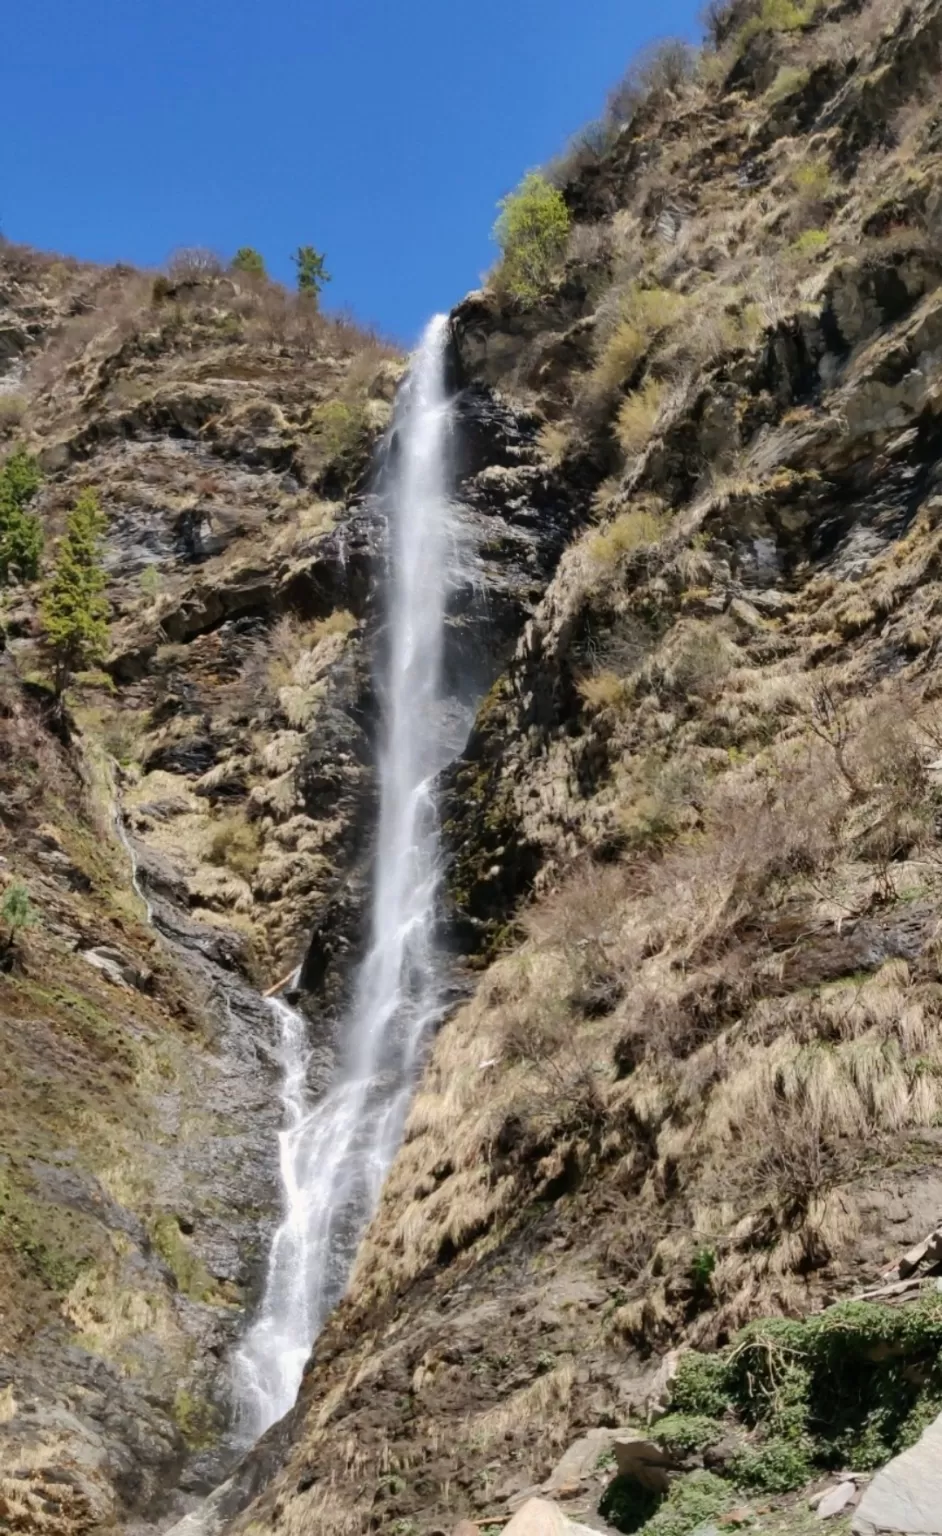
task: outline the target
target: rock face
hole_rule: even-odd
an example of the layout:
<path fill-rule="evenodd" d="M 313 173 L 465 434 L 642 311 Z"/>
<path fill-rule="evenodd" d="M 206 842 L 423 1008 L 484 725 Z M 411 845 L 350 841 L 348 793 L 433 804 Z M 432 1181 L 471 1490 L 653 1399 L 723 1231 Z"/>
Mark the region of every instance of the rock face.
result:
<path fill-rule="evenodd" d="M 302 1389 L 283 1466 L 231 1523 L 231 1530 L 449 1529 L 459 1517 L 502 1528 L 525 1496 L 544 1489 L 563 1448 L 601 1425 L 620 1425 L 658 1399 L 657 1360 L 683 1341 L 708 1345 L 759 1313 L 797 1312 L 878 1282 L 885 1265 L 937 1226 L 940 1186 L 931 1155 L 942 978 L 937 957 L 939 539 L 940 129 L 934 82 L 942 8 L 931 0 L 909 7 L 820 5 L 799 27 L 779 29 L 747 4 L 732 8 L 725 43 L 693 86 L 667 85 L 559 173 L 575 226 L 566 265 L 533 303 L 488 288 L 453 312 L 453 380 L 461 395 L 460 496 L 493 597 L 492 645 L 474 683 L 488 686 L 465 747 L 442 777 L 448 905 L 444 937 L 462 965 L 462 999 L 433 1042 L 411 1118 L 345 1297 L 320 1340 Z M 350 958 L 353 920 L 338 898 L 305 963 L 312 989 L 325 950 Z M 473 673 L 481 635 L 456 595 L 450 664 Z M 724 1478 L 741 1445 L 705 1450 L 702 1480 Z"/>
<path fill-rule="evenodd" d="M 258 1291 L 279 1202 L 274 1157 L 278 1110 L 274 1024 L 257 991 L 301 967 L 300 999 L 312 1014 L 311 1086 L 326 1078 L 363 932 L 374 810 L 376 638 L 381 628 L 386 521 L 369 459 L 389 418 L 402 363 L 373 339 L 304 315 L 280 293 L 243 292 L 228 278 L 198 275 L 172 291 L 129 270 L 99 271 L 6 246 L 0 251 L 0 299 L 11 319 L 7 381 L 22 393 L 0 428 L 38 454 L 46 475 L 36 507 L 52 540 L 79 485 L 94 483 L 105 506 L 112 646 L 105 673 L 72 691 L 68 744 L 58 740 L 43 698 L 22 681 L 41 667 L 35 591 L 14 590 L 1 678 L 5 774 L 0 801 L 0 879 L 23 878 L 39 918 L 0 984 L 0 1024 L 7 1053 L 0 1130 L 0 1273 L 10 1294 L 0 1319 L 0 1494 L 22 1521 L 54 1502 L 62 1531 L 125 1519 L 163 1522 L 222 1481 L 235 1455 L 227 1357 Z M 481 387 L 459 399 L 455 465 L 476 578 L 453 592 L 445 660 L 455 692 L 457 753 L 468 730 L 475 700 L 502 670 L 584 508 L 555 493 L 534 444 L 535 417 Z M 235 1483 L 226 1515 L 258 1487 L 254 1475 Z M 47 1467 L 71 1467 L 68 1495 Z M 40 1093 L 52 1062 L 55 1093 Z"/>
<path fill-rule="evenodd" d="M 942 1531 L 942 1415 L 923 1434 L 917 1444 L 894 1459 L 878 1473 L 865 1491 L 852 1523 L 853 1536 L 882 1536 L 885 1532 L 898 1536 L 935 1536 Z"/>

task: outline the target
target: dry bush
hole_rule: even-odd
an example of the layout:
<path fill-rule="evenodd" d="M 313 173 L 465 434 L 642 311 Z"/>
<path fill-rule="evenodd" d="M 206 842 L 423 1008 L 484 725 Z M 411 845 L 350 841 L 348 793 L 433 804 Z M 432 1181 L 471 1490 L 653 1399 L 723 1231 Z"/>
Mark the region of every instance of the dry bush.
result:
<path fill-rule="evenodd" d="M 579 695 L 590 709 L 597 712 L 608 711 L 618 714 L 629 703 L 630 695 L 624 679 L 612 670 L 601 670 L 580 680 L 578 684 Z"/>
<path fill-rule="evenodd" d="M 695 76 L 698 55 L 696 50 L 683 40 L 671 38 L 652 44 L 635 59 L 621 80 L 610 93 L 605 114 L 609 121 L 619 124 L 630 122 L 635 114 L 652 96 L 664 94 L 675 96 L 682 92 Z"/>
<path fill-rule="evenodd" d="M 537 437 L 537 445 L 541 454 L 555 467 L 562 463 L 572 443 L 572 428 L 568 423 L 551 421 L 542 426 Z"/>
<path fill-rule="evenodd" d="M 611 253 L 611 232 L 608 223 L 600 222 L 591 224 L 582 223 L 574 225 L 570 232 L 566 253 L 566 262 L 582 267 L 594 266 L 607 262 Z"/>
<path fill-rule="evenodd" d="M 672 629 L 645 667 L 645 680 L 648 686 L 664 697 L 685 700 L 693 697 L 701 701 L 709 699 L 718 693 L 737 658 L 736 648 L 719 627 L 707 621 L 681 619 Z"/>
<path fill-rule="evenodd" d="M 173 284 L 194 284 L 209 283 L 225 274 L 226 264 L 216 252 L 202 247 L 180 247 L 171 254 L 166 267 L 167 276 Z"/>
<path fill-rule="evenodd" d="M 296 729 L 303 728 L 312 718 L 324 690 L 326 673 L 342 651 L 344 638 L 356 627 L 355 617 L 344 610 L 338 610 L 321 620 L 304 622 L 291 613 L 281 616 L 267 633 L 255 642 L 237 678 L 220 690 L 220 706 L 237 718 L 255 719 L 273 723 L 280 718 Z"/>

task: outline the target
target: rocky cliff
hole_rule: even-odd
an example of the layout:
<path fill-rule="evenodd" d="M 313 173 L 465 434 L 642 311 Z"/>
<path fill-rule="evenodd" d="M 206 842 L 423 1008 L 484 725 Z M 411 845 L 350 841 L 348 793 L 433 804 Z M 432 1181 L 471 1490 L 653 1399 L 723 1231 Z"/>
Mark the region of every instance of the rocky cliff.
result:
<path fill-rule="evenodd" d="M 939 695 L 942 142 L 940 4 L 766 4 L 719 9 L 703 56 L 650 67 L 629 101 L 553 169 L 572 222 L 565 257 L 535 297 L 510 293 L 499 274 L 452 314 L 458 487 L 480 579 L 452 596 L 448 666 L 484 697 L 467 744 L 441 783 L 449 866 L 448 936 L 462 999 L 434 1041 L 399 1154 L 344 1299 L 316 1348 L 298 1404 L 197 1519 L 199 1529 L 432 1536 L 469 1514 L 496 1531 L 574 1436 L 641 1417 L 664 1390 L 658 1363 L 677 1345 L 721 1351 L 754 1318 L 801 1318 L 879 1285 L 884 1268 L 940 1221 Z M 2 254 L 8 438 L 34 447 L 47 473 L 39 507 L 52 535 L 78 485 L 95 483 L 108 512 L 113 644 L 105 672 L 72 690 L 68 742 L 53 732 L 29 589 L 8 606 L 4 663 L 3 869 L 27 881 L 38 916 L 0 988 L 4 1043 L 0 1243 L 6 1298 L 0 1322 L 0 1520 L 29 1531 L 165 1521 L 231 1470 L 224 1366 L 274 1215 L 272 1041 L 256 991 L 302 964 L 300 989 L 325 1064 L 358 948 L 373 812 L 374 670 L 384 538 L 367 464 L 389 417 L 401 361 L 375 339 L 192 259 L 163 279 L 83 268 L 7 248 Z M 870 1417 L 828 1448 L 804 1429 L 799 1462 L 764 1485 L 773 1503 L 829 1464 L 871 1468 L 919 1435 L 939 1387 L 922 1354 L 905 1415 Z M 764 1418 L 728 1385 L 687 1391 L 686 1409 L 754 1437 L 705 1473 L 742 1502 L 757 1485 Z M 118 803 L 157 931 L 147 927 L 111 817 Z M 804 1334 L 789 1334 L 763 1360 L 820 1359 Z M 641 1515 L 607 1507 L 618 1528 L 639 1529 Z M 844 1337 L 875 1334 L 838 1308 Z"/>

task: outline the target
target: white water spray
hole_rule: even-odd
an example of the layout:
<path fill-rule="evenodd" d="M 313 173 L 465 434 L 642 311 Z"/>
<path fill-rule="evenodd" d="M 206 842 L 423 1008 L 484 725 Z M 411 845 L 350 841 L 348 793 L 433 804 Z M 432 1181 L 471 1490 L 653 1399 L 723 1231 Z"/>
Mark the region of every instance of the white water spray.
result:
<path fill-rule="evenodd" d="M 343 1287 L 357 1240 L 378 1196 L 402 1130 L 423 1042 L 442 1008 L 434 939 L 439 879 L 439 838 L 432 786 L 452 747 L 442 695 L 442 663 L 446 601 L 455 542 L 447 486 L 450 413 L 443 379 L 447 321 L 437 316 L 424 335 L 398 403 L 393 438 L 396 453 L 386 490 L 391 546 L 389 645 L 384 703 L 385 733 L 379 766 L 380 804 L 369 947 L 359 974 L 348 1029 L 334 1081 L 319 1102 L 309 1103 L 306 1082 L 309 1055 L 305 1019 L 280 1000 L 269 1002 L 280 1029 L 284 1123 L 278 1142 L 285 1217 L 273 1238 L 262 1306 L 234 1361 L 243 1431 L 256 1437 L 292 1407 L 312 1343 Z"/>

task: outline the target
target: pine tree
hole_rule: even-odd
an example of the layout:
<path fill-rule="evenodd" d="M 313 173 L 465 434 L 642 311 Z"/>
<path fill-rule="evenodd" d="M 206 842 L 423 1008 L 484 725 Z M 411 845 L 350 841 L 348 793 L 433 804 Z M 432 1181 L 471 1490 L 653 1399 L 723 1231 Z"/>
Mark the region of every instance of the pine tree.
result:
<path fill-rule="evenodd" d="M 102 564 L 101 539 L 107 522 L 94 490 L 87 489 L 80 494 L 68 519 L 66 535 L 59 541 L 54 569 L 44 584 L 41 612 L 46 648 L 52 662 L 56 693 L 60 696 L 74 674 L 103 658 L 107 648 L 109 606 L 104 594 L 106 575 Z"/>
<path fill-rule="evenodd" d="M 7 951 L 13 948 L 21 931 L 35 924 L 36 918 L 26 887 L 22 881 L 15 881 L 8 887 L 0 906 L 0 925 L 7 930 L 0 940 Z"/>
<path fill-rule="evenodd" d="M 251 247 L 240 247 L 231 261 L 231 269 L 249 276 L 261 278 L 266 275 L 264 259 L 258 251 Z"/>
<path fill-rule="evenodd" d="M 43 534 L 39 519 L 27 510 L 41 483 L 41 475 L 36 460 L 21 448 L 10 455 L 0 470 L 0 586 L 15 580 L 24 581 L 35 579 L 38 574 L 43 545 Z"/>
<path fill-rule="evenodd" d="M 299 247 L 291 258 L 297 269 L 297 285 L 299 293 L 310 296 L 317 302 L 323 285 L 331 280 L 325 269 L 325 257 L 310 245 Z"/>

